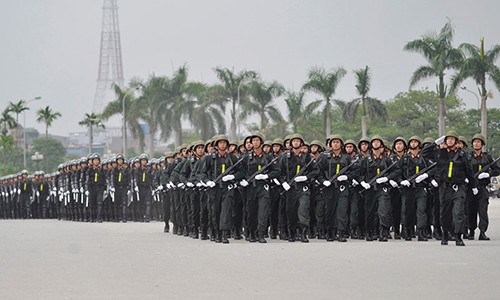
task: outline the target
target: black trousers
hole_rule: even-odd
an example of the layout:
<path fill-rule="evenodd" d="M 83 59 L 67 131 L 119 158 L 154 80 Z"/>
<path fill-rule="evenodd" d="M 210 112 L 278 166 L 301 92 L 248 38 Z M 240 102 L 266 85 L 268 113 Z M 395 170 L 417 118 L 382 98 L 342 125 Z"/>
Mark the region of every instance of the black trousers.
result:
<path fill-rule="evenodd" d="M 245 190 L 247 199 L 246 200 L 247 204 L 246 208 L 248 215 L 248 219 L 247 224 L 249 232 L 253 232 L 257 231 L 262 232 L 267 231 L 269 210 L 270 205 L 269 184 L 260 184 L 260 183 L 255 186 L 250 186 Z"/>
<path fill-rule="evenodd" d="M 390 198 L 387 187 L 378 187 L 377 190 L 370 189 L 364 192 L 365 200 L 365 229 L 367 232 L 376 230 L 377 228 L 375 220 L 377 218 L 380 226 L 388 229 L 391 225 L 391 215 L 390 217 L 391 207 Z"/>
<path fill-rule="evenodd" d="M 232 185 L 228 185 L 224 184 L 223 186 L 218 185 L 208 190 L 210 199 L 211 209 L 212 225 L 215 230 L 231 230 L 232 226 L 231 222 L 232 220 L 232 206 L 234 194 L 235 191 Z"/>
<path fill-rule="evenodd" d="M 276 233 L 277 233 L 279 224 L 280 200 L 281 196 L 280 195 L 281 187 L 277 186 L 274 186 L 270 188 L 270 204 L 269 219 L 269 223 L 271 227 L 271 231 L 272 230 Z"/>
<path fill-rule="evenodd" d="M 473 196 L 469 205 L 469 229 L 473 231 L 474 230 L 479 227 L 480 231 L 482 232 L 486 232 L 488 228 L 489 223 L 488 212 L 489 199 L 489 195 L 488 191 L 486 187 L 478 187 L 479 194 Z M 479 226 L 478 225 L 477 218 L 479 215 Z"/>
<path fill-rule="evenodd" d="M 441 223 L 444 231 L 453 232 L 456 234 L 460 234 L 464 232 L 465 216 L 465 187 L 462 185 L 455 185 L 455 187 L 450 185 L 446 185 L 444 186 L 440 186 L 440 203 Z"/>
<path fill-rule="evenodd" d="M 295 231 L 299 225 L 303 229 L 309 228 L 310 222 L 310 191 L 308 186 L 302 186 L 294 185 L 286 194 L 286 215 L 288 224 L 288 228 L 290 232 L 295 232 Z"/>
<path fill-rule="evenodd" d="M 405 204 L 405 215 L 406 225 L 408 229 L 416 224 L 418 229 L 424 229 L 427 225 L 427 217 L 426 210 L 427 198 L 427 194 L 424 187 L 409 187 L 404 189 L 401 194 L 403 200 Z"/>

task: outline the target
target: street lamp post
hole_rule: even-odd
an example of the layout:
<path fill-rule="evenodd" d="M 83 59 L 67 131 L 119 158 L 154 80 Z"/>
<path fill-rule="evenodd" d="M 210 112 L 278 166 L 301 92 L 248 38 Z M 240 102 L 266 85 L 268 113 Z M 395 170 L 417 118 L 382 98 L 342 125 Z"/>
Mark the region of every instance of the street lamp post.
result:
<path fill-rule="evenodd" d="M 126 158 L 127 156 L 127 139 L 126 120 L 126 108 L 125 104 L 127 96 L 129 96 L 131 91 L 132 92 L 136 91 L 142 88 L 140 87 L 142 86 L 138 86 L 134 88 L 136 89 L 131 89 L 127 91 L 123 97 L 122 102 L 122 153 Z"/>
<path fill-rule="evenodd" d="M 26 160 L 27 162 L 26 155 L 27 142 L 26 139 L 26 115 L 25 117 L 26 111 L 23 111 L 23 165 L 26 166 Z M 41 100 L 41 98 L 42 97 L 38 96 L 34 98 L 29 100 L 25 103 L 26 105 L 36 100 Z"/>
<path fill-rule="evenodd" d="M 44 159 L 44 156 L 38 152 L 35 152 L 35 154 L 31 156 L 31 158 L 36 164 L 37 171 L 39 168 L 39 162 Z"/>
<path fill-rule="evenodd" d="M 461 89 L 468 92 L 472 94 L 476 97 L 478 104 L 478 109 L 480 109 L 480 103 L 479 96 L 474 92 L 468 89 L 466 88 L 468 87 L 462 86 Z"/>

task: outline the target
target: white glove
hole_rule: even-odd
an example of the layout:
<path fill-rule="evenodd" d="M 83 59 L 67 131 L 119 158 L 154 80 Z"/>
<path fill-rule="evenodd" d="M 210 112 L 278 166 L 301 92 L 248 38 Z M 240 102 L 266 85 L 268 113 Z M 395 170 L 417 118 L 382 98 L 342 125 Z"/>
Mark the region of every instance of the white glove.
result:
<path fill-rule="evenodd" d="M 215 185 L 215 182 L 212 181 L 208 181 L 206 184 L 207 186 L 211 188 L 215 187 L 216 183 Z"/>
<path fill-rule="evenodd" d="M 139 189 L 137 185 L 134 189 L 136 192 L 139 192 Z"/>
<path fill-rule="evenodd" d="M 466 177 L 464 181 L 467 185 L 469 182 L 468 177 L 467 179 Z"/>
<path fill-rule="evenodd" d="M 337 180 L 340 182 L 343 181 L 345 181 L 349 178 L 345 175 L 342 175 L 338 176 Z"/>
<path fill-rule="evenodd" d="M 376 181 L 377 184 L 382 184 L 388 181 L 388 178 L 386 177 L 379 177 L 381 178 L 377 178 Z"/>
<path fill-rule="evenodd" d="M 426 173 L 424 173 L 416 177 L 415 181 L 417 184 L 428 178 L 428 174 Z"/>
<path fill-rule="evenodd" d="M 393 180 L 389 180 L 390 185 L 394 188 L 398 187 L 398 184 Z"/>
<path fill-rule="evenodd" d="M 282 187 L 286 190 L 285 191 L 291 190 L 289 189 L 291 188 L 289 184 L 285 181 L 285 182 L 282 183 Z"/>
<path fill-rule="evenodd" d="M 127 195 L 130 195 L 131 193 L 130 189 L 128 192 L 127 190 Z M 87 195 L 86 192 L 85 194 Z"/>
<path fill-rule="evenodd" d="M 478 175 L 478 179 L 485 179 L 490 177 L 490 174 L 485 172 L 483 172 Z"/>
<path fill-rule="evenodd" d="M 208 188 L 208 185 L 202 181 L 200 181 L 201 185 L 206 188 L 207 186 Z"/>
<path fill-rule="evenodd" d="M 39 191 L 37 191 L 36 194 L 37 197 L 41 196 L 40 195 Z"/>
<path fill-rule="evenodd" d="M 164 189 L 163 185 L 159 185 L 158 188 L 159 191 L 162 191 Z"/>
<path fill-rule="evenodd" d="M 245 187 L 249 185 L 249 184 L 244 178 L 241 182 L 240 180 L 240 185 L 243 187 Z M 257 174 L 256 178 L 258 176 Z"/>
<path fill-rule="evenodd" d="M 235 176 L 231 174 L 227 175 L 226 175 L 222 177 L 222 181 L 225 182 L 229 181 L 234 180 Z"/>
<path fill-rule="evenodd" d="M 365 188 L 365 190 L 371 189 L 369 188 L 372 186 L 364 181 L 363 181 L 360 183 L 363 188 Z"/>
<path fill-rule="evenodd" d="M 324 182 L 323 180 L 323 184 L 325 187 L 329 187 L 331 184 L 331 182 L 327 180 L 325 180 Z"/>
<path fill-rule="evenodd" d="M 441 136 L 441 137 L 435 140 L 435 143 L 438 145 L 443 143 L 446 137 L 447 136 Z"/>
<path fill-rule="evenodd" d="M 85 195 L 88 196 L 89 196 L 89 191 L 85 191 Z"/>
<path fill-rule="evenodd" d="M 18 189 L 17 192 L 18 196 L 21 192 L 21 189 Z"/>
<path fill-rule="evenodd" d="M 255 179 L 258 180 L 267 180 L 269 176 L 267 175 L 269 174 L 259 174 L 255 176 Z"/>
<path fill-rule="evenodd" d="M 409 187 L 411 185 L 409 181 L 408 180 L 404 180 L 399 183 L 403 186 Z"/>
<path fill-rule="evenodd" d="M 478 190 L 477 188 L 472 188 L 473 195 L 477 195 L 479 191 Z"/>
<path fill-rule="evenodd" d="M 438 187 L 438 185 L 437 181 L 433 179 L 431 182 L 431 183 L 434 187 Z"/>
<path fill-rule="evenodd" d="M 115 188 L 113 187 L 111 187 L 110 190 L 111 192 L 115 192 Z"/>
<path fill-rule="evenodd" d="M 194 184 L 192 182 L 188 182 L 185 184 L 189 187 L 194 187 Z"/>
<path fill-rule="evenodd" d="M 82 186 L 80 189 L 80 193 L 84 193 L 84 188 Z"/>
<path fill-rule="evenodd" d="M 273 181 L 275 184 L 279 186 L 280 184 L 281 186 L 281 184 L 277 178 L 274 178 Z"/>
<path fill-rule="evenodd" d="M 307 176 L 298 176 L 296 177 L 295 177 L 294 181 L 297 182 L 303 182 L 307 180 Z"/>
<path fill-rule="evenodd" d="M 359 185 L 359 182 L 357 180 L 353 179 L 352 182 L 352 186 L 355 187 Z"/>
<path fill-rule="evenodd" d="M 185 184 L 184 183 L 180 183 L 178 184 L 177 185 L 178 188 L 183 188 Z"/>
<path fill-rule="evenodd" d="M 203 186 L 201 182 L 199 182 L 196 184 L 196 188 L 197 187 L 199 188 Z"/>

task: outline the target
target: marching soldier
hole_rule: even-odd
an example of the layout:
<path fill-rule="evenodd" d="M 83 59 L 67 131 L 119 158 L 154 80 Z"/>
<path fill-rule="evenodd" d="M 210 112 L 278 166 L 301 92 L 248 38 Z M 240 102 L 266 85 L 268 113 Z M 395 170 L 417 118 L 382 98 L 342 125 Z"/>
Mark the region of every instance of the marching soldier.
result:
<path fill-rule="evenodd" d="M 406 226 L 412 229 L 415 224 L 411 223 L 407 224 L 405 220 L 405 203 L 402 199 L 400 191 L 398 188 L 391 188 L 390 190 L 392 219 L 392 226 L 394 230 L 394 239 L 400 239 L 401 229 L 401 225 Z M 402 137 L 398 137 L 394 140 L 392 149 L 394 153 L 390 157 L 392 161 L 399 161 L 404 156 L 407 149 L 407 144 L 406 140 Z"/>
<path fill-rule="evenodd" d="M 86 179 L 87 178 L 85 195 L 87 196 L 89 200 L 90 214 L 91 222 L 96 222 L 102 223 L 102 216 L 103 202 L 104 192 L 106 188 L 106 173 L 101 166 L 101 160 L 99 154 L 93 154 L 91 158 L 92 158 L 92 165 L 87 171 Z"/>
<path fill-rule="evenodd" d="M 130 173 L 129 169 L 125 166 L 125 159 L 124 155 L 120 153 L 116 157 L 117 167 L 112 170 L 111 174 L 111 178 L 112 186 L 111 190 L 114 194 L 115 202 L 115 215 L 118 220 L 126 223 L 128 218 L 127 213 L 128 200 L 130 192 Z"/>
<path fill-rule="evenodd" d="M 138 203 L 136 208 L 139 212 L 139 217 L 141 222 L 150 222 L 150 213 L 152 193 L 152 184 L 153 178 L 151 170 L 147 165 L 149 159 L 147 154 L 141 154 L 139 157 L 140 166 L 134 171 L 134 177 L 136 185 L 135 190 L 137 194 Z"/>
<path fill-rule="evenodd" d="M 17 190 L 18 191 L 20 207 L 21 209 L 21 213 L 20 218 L 27 219 L 31 218 L 30 217 L 30 198 L 32 194 L 32 183 L 30 179 L 28 177 L 28 171 L 26 170 L 22 170 L 21 173 L 22 177 L 20 181 L 19 182 Z"/>

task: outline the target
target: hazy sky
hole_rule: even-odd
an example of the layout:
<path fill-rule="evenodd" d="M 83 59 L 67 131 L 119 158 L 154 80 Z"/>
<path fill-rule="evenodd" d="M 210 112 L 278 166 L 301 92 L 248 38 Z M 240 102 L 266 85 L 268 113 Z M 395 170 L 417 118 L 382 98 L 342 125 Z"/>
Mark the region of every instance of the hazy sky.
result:
<path fill-rule="evenodd" d="M 478 44 L 481 36 L 485 37 L 486 50 L 493 44 L 500 44 L 499 1 L 422 1 L 381 0 L 373 1 L 301 1 L 295 0 L 217 1 L 118 0 L 124 71 L 126 81 L 135 76 L 146 78 L 151 74 L 171 76 L 173 69 L 185 63 L 189 66 L 190 80 L 212 83 L 217 81 L 212 68 L 217 66 L 258 71 L 264 80 L 278 80 L 288 88 L 298 90 L 305 80 L 307 71 L 313 64 L 330 68 L 342 66 L 350 72 L 340 83 L 335 97 L 346 100 L 356 97 L 352 70 L 370 66 L 373 78 L 370 95 L 385 101 L 406 90 L 412 72 L 425 62 L 421 55 L 402 51 L 404 44 L 428 32 L 440 30 L 449 17 L 456 28 L 454 46 L 464 42 Z M 84 129 L 77 124 L 92 108 L 96 86 L 103 0 L 0 0 L 1 7 L 0 16 L 0 109 L 4 109 L 9 102 L 41 96 L 44 100 L 30 104 L 31 109 L 27 114 L 27 127 L 35 127 L 43 134 L 44 126 L 34 121 L 35 110 L 48 105 L 64 115 L 53 124 L 50 133 L 63 135 Z M 476 107 L 478 100 L 471 94 L 459 90 L 460 95 L 469 107 Z M 499 91 L 494 90 L 495 98 L 487 103 L 491 107 L 500 107 Z M 435 90 L 436 78 L 420 84 Z M 478 91 L 470 80 L 467 85 L 471 90 Z"/>

